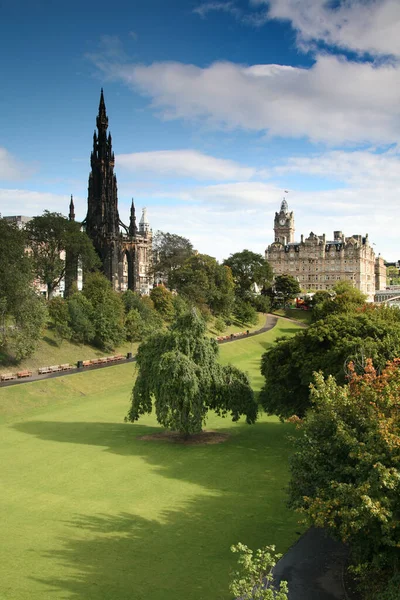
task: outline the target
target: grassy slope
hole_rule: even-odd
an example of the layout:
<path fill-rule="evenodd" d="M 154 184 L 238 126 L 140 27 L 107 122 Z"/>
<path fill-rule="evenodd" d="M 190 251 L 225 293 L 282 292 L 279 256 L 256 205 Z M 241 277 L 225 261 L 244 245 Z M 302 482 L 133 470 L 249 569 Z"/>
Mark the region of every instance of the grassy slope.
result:
<path fill-rule="evenodd" d="M 104 352 L 92 346 L 86 345 L 75 344 L 65 340 L 60 343 L 55 339 L 54 332 L 50 329 L 46 329 L 35 353 L 32 357 L 23 360 L 16 366 L 11 365 L 6 366 L 0 365 L 0 373 L 9 372 L 13 372 L 25 369 L 36 370 L 40 367 L 50 365 L 68 363 L 75 364 L 79 360 L 84 360 L 119 353 L 125 354 L 131 351 L 136 352 L 138 345 L 137 343 L 132 345 L 132 351 L 130 343 L 125 343 L 112 352 Z"/>
<path fill-rule="evenodd" d="M 85 360 L 117 353 L 137 352 L 138 343 L 131 344 L 127 342 L 120 346 L 113 352 L 104 352 L 92 346 L 75 344 L 65 340 L 60 343 L 55 339 L 54 332 L 50 329 L 46 329 L 35 353 L 32 357 L 23 360 L 17 365 L 5 365 L 0 364 L 0 373 L 15 372 L 18 370 L 28 369 L 34 371 L 41 367 L 50 365 L 67 363 L 74 364 L 79 360 Z M 247 330 L 254 331 L 264 326 L 266 319 L 265 314 L 259 313 L 257 324 L 252 326 L 234 324 L 226 329 L 224 335 Z M 214 330 L 211 323 L 208 333 L 212 336 L 220 335 Z"/>
<path fill-rule="evenodd" d="M 0 472 L 3 492 L 0 497 L 0 512 L 4 515 L 0 548 L 0 600 L 40 600 L 47 598 L 74 600 L 222 600 L 230 598 L 227 589 L 230 569 L 235 561 L 228 546 L 240 540 L 254 547 L 274 542 L 280 550 L 286 549 L 296 538 L 296 517 L 286 509 L 284 489 L 287 482 L 288 433 L 293 433 L 292 426 L 264 416 L 254 427 L 210 416 L 208 427 L 230 432 L 230 440 L 220 445 L 190 447 L 138 440 L 138 436 L 159 430 L 153 416 L 144 417 L 135 425 L 121 422 L 128 407 L 133 375 L 133 365 L 120 365 L 108 369 L 1 389 Z M 276 335 L 293 332 L 294 326 L 280 321 L 278 328 L 264 335 L 221 346 L 221 362 L 231 361 L 249 372 L 256 389 L 261 383 L 256 369 L 262 352 Z"/>
<path fill-rule="evenodd" d="M 257 313 L 258 317 L 257 323 L 252 325 L 248 324 L 243 324 L 236 322 L 229 326 L 221 333 L 216 331 L 213 326 L 213 322 L 211 322 L 208 328 L 210 334 L 214 336 L 225 335 L 229 335 L 232 333 L 242 332 L 248 330 L 252 332 L 262 328 L 265 324 L 266 320 L 266 314 L 262 313 Z"/>
<path fill-rule="evenodd" d="M 297 320 L 307 324 L 307 325 L 311 323 L 312 315 L 312 311 L 306 311 L 294 308 L 287 308 L 285 309 L 278 309 L 274 311 L 274 314 L 281 316 L 285 316 L 291 319 Z"/>

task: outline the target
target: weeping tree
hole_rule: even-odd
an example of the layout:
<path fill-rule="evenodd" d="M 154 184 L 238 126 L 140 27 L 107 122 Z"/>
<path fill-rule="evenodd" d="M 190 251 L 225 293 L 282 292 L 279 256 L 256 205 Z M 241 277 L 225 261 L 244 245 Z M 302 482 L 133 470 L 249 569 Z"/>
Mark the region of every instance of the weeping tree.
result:
<path fill-rule="evenodd" d="M 247 375 L 232 365 L 223 366 L 218 363 L 218 346 L 215 340 L 205 336 L 206 324 L 195 309 L 176 320 L 169 330 L 156 333 L 141 344 L 137 356 L 138 375 L 132 393 L 132 402 L 126 420 L 136 422 L 142 414 L 151 413 L 154 406 L 158 422 L 167 429 L 179 432 L 185 436 L 201 432 L 209 409 L 222 416 L 231 415 L 233 421 L 237 421 L 244 414 L 248 424 L 255 423 L 257 416 L 257 403 Z"/>

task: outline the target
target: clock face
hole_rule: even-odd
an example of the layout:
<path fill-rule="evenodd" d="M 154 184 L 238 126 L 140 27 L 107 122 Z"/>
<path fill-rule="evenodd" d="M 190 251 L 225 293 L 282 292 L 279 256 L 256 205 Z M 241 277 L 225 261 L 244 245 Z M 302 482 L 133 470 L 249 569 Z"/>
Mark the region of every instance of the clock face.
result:
<path fill-rule="evenodd" d="M 286 221 L 285 219 L 281 219 L 280 218 L 279 223 L 281 226 L 285 225 Z"/>

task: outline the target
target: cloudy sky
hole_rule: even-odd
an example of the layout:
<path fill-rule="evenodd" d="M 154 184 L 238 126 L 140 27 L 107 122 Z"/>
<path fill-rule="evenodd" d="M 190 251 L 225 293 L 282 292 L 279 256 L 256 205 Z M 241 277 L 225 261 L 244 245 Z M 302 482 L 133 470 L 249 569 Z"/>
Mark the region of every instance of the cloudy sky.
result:
<path fill-rule="evenodd" d="M 85 218 L 89 161 L 100 91 L 103 86 L 115 154 L 121 219 L 127 221 L 132 196 L 138 211 L 146 205 L 152 228 L 188 236 L 197 249 L 221 259 L 245 248 L 261 253 L 273 239 L 273 218 L 286 189 L 289 208 L 295 212 L 296 238 L 311 231 L 330 236 L 334 229 L 348 234 L 368 232 L 376 250 L 388 260 L 400 259 L 398 220 L 400 183 L 400 1 L 396 0 L 220 0 L 116 0 L 111 4 L 102 0 L 17 0 L 3 4 L 0 28 L 0 214 L 36 215 L 47 209 L 67 213 L 70 193 L 74 195 L 77 218 Z"/>

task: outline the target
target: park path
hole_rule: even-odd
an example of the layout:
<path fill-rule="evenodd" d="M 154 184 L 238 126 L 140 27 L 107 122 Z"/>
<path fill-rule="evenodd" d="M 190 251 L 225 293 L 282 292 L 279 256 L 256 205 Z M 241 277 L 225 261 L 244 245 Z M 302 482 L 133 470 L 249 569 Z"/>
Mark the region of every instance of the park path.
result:
<path fill-rule="evenodd" d="M 105 364 L 92 365 L 81 368 L 75 368 L 68 371 L 63 371 L 45 374 L 40 375 L 36 373 L 29 377 L 7 381 L 0 382 L 0 388 L 16 385 L 53 378 L 62 377 L 79 373 L 116 366 L 116 363 L 103 363 Z M 278 317 L 277 315 L 267 314 L 265 325 L 260 329 L 248 334 L 219 341 L 219 344 L 229 343 L 247 338 L 255 335 L 259 335 L 272 329 L 276 325 L 278 318 L 286 318 L 284 317 Z M 117 364 L 124 364 L 136 361 L 136 357 L 121 359 Z"/>
<path fill-rule="evenodd" d="M 276 584 L 283 580 L 288 582 L 289 593 L 288 600 L 350 600 L 345 589 L 343 576 L 348 556 L 348 548 L 343 544 L 330 538 L 323 529 L 311 528 L 305 533 L 299 539 L 278 562 L 274 570 Z"/>

